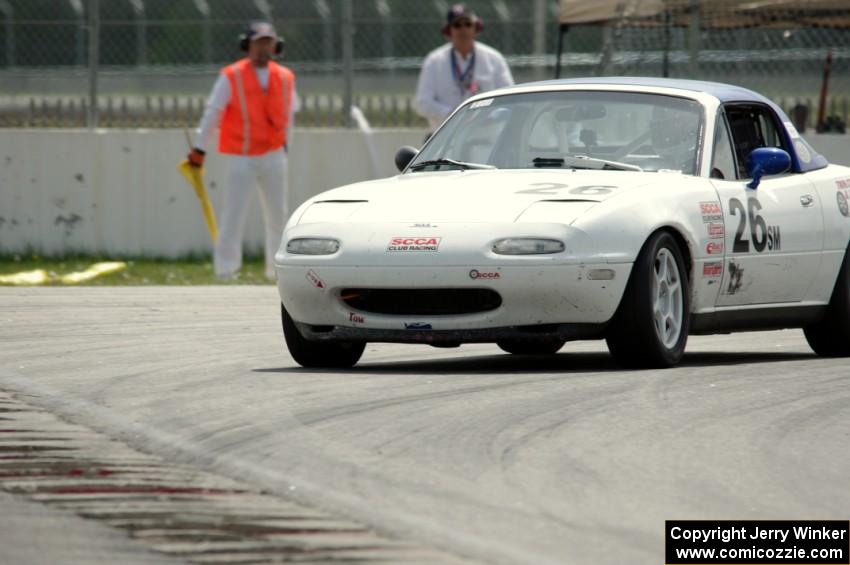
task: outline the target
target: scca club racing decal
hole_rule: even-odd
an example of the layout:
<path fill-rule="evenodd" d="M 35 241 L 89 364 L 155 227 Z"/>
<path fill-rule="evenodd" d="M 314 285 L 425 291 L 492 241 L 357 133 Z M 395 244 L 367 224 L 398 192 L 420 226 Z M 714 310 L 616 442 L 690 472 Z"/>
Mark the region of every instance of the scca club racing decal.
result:
<path fill-rule="evenodd" d="M 387 248 L 387 252 L 437 252 L 441 241 L 441 237 L 392 237 Z"/>
<path fill-rule="evenodd" d="M 780 227 L 776 225 L 767 225 L 765 218 L 758 213 L 763 208 L 757 198 L 748 198 L 746 208 L 738 198 L 732 198 L 729 202 L 730 215 L 739 217 L 739 220 L 733 246 L 732 253 L 748 253 L 750 249 L 750 243 L 756 252 L 777 251 L 781 249 Z M 748 224 L 750 239 L 745 238 Z"/>
<path fill-rule="evenodd" d="M 707 202 L 700 202 L 699 205 L 703 223 L 723 223 L 723 215 L 719 202 L 709 201 Z"/>

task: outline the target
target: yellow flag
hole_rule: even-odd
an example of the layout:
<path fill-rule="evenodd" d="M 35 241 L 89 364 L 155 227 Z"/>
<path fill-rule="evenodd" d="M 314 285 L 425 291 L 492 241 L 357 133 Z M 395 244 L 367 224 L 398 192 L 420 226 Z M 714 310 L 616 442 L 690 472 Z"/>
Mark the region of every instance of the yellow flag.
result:
<path fill-rule="evenodd" d="M 204 171 L 203 167 L 194 167 L 189 164 L 188 160 L 184 160 L 177 166 L 178 170 L 181 174 L 193 188 L 200 202 L 205 220 L 212 242 L 215 243 L 218 237 L 218 230 L 213 207 L 203 182 L 203 177 Z"/>

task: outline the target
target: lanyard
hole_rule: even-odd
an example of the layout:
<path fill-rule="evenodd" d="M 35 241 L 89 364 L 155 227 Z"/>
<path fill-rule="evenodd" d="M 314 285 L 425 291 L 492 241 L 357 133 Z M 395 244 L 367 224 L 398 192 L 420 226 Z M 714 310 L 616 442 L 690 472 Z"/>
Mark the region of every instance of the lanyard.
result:
<path fill-rule="evenodd" d="M 453 76 L 460 89 L 462 98 L 466 96 L 467 92 L 471 94 L 475 94 L 477 90 L 477 84 L 474 80 L 474 70 L 476 59 L 475 50 L 473 49 L 470 62 L 465 71 L 461 73 L 459 65 L 456 58 L 454 49 L 449 49 Z"/>

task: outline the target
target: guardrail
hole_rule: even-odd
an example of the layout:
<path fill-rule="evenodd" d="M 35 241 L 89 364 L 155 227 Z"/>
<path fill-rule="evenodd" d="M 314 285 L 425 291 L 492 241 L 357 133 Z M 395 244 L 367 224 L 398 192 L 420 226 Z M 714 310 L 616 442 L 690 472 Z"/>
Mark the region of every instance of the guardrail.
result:
<path fill-rule="evenodd" d="M 106 128 L 167 128 L 196 127 L 203 113 L 206 98 L 198 96 L 148 96 L 105 96 L 99 98 L 99 126 Z M 80 128 L 86 126 L 87 101 L 86 97 L 53 96 L 25 97 L 0 98 L 0 127 L 19 127 Z M 414 110 L 412 97 L 407 95 L 374 95 L 354 97 L 354 105 L 360 108 L 373 128 L 426 128 L 428 123 Z M 297 126 L 310 128 L 345 127 L 342 96 L 323 94 L 308 94 L 301 97 L 301 109 L 296 119 Z M 776 97 L 775 101 L 792 117 L 795 106 L 806 107 L 805 123 L 807 128 L 814 128 L 817 117 L 817 100 L 812 98 L 788 97 Z M 850 117 L 850 96 L 843 95 L 828 97 L 826 115 L 835 117 L 846 125 Z"/>
<path fill-rule="evenodd" d="M 196 96 L 149 96 L 105 96 L 99 98 L 99 127 L 110 128 L 163 128 L 196 127 L 204 111 L 205 98 Z M 0 127 L 24 127 L 77 128 L 86 127 L 87 97 L 53 96 L 15 97 L 0 101 Z M 354 105 L 360 108 L 373 127 L 427 127 L 427 121 L 414 111 L 412 97 L 395 95 L 354 97 Z M 321 94 L 308 94 L 301 97 L 301 109 L 296 118 L 298 127 L 344 127 L 342 96 Z"/>

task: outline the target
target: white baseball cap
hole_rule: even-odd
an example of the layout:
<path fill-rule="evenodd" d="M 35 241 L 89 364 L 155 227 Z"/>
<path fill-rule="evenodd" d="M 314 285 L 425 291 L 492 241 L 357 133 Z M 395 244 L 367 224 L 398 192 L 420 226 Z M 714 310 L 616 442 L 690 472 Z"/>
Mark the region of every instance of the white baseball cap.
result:
<path fill-rule="evenodd" d="M 252 22 L 250 26 L 250 40 L 252 41 L 267 37 L 276 39 L 278 37 L 271 23 L 267 22 Z"/>

